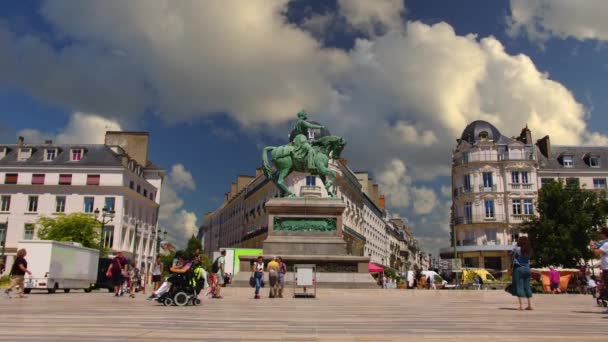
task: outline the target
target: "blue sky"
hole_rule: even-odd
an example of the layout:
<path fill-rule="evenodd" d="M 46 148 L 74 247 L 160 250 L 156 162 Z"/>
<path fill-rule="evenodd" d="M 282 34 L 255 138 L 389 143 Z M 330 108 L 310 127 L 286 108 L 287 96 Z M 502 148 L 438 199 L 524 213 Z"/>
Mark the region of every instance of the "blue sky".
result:
<path fill-rule="evenodd" d="M 428 250 L 434 251 L 448 243 L 447 226 L 449 215 L 449 164 L 451 148 L 465 124 L 479 117 L 494 122 L 505 135 L 514 135 L 528 122 L 536 139 L 548 133 L 556 143 L 607 144 L 606 85 L 608 25 L 593 15 L 605 4 L 593 1 L 570 9 L 567 1 L 555 1 L 544 7 L 542 1 L 437 1 L 433 0 L 323 1 L 206 2 L 107 1 L 26 1 L 10 2 L 0 8 L 0 84 L 0 139 L 11 144 L 20 133 L 28 140 L 69 135 L 75 130 L 101 130 L 90 118 L 106 119 L 110 127 L 151 132 L 150 159 L 168 170 L 172 192 L 163 224 L 172 228 L 177 238 L 201 224 L 203 214 L 217 207 L 236 174 L 251 174 L 260 163 L 261 146 L 282 144 L 298 109 L 307 108 L 313 119 L 329 126 L 333 133 L 345 136 L 349 142 L 345 154 L 354 170 L 368 169 L 386 190 L 391 213 L 405 217 Z M 84 134 L 97 140 L 100 134 Z"/>

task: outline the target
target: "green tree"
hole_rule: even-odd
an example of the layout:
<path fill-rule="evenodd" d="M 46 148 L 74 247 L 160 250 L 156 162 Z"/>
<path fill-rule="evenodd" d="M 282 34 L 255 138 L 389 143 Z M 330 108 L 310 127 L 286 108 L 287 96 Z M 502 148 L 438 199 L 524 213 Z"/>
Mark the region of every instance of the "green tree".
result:
<path fill-rule="evenodd" d="M 75 213 L 67 215 L 63 215 L 56 217 L 41 217 L 37 223 L 40 227 L 37 234 L 39 238 L 43 240 L 66 241 L 70 241 L 77 242 L 88 248 L 99 249 L 100 239 L 100 231 L 101 225 L 94 217 L 88 214 L 80 213 Z"/>
<path fill-rule="evenodd" d="M 598 192 L 579 188 L 578 182 L 570 181 L 565 184 L 562 180 L 550 182 L 544 185 L 539 192 L 537 209 L 538 215 L 522 224 L 523 232 L 528 234 L 533 249 L 532 262 L 538 267 L 543 267 L 551 265 L 559 265 L 572 268 L 580 265 L 580 261 L 594 258 L 588 247 L 591 239 L 596 237 L 597 227 L 603 225 L 606 221 L 608 205 L 605 192 Z"/>
<path fill-rule="evenodd" d="M 188 239 L 187 245 L 186 252 L 191 255 L 198 249 L 202 251 L 202 245 L 200 240 L 198 239 L 197 239 L 193 234 L 189 240 Z"/>

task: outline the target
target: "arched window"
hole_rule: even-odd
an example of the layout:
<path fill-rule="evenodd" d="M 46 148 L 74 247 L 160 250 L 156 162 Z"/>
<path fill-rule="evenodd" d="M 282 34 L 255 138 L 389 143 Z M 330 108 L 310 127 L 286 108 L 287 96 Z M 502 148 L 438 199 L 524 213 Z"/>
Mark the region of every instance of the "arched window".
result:
<path fill-rule="evenodd" d="M 488 133 L 487 131 L 483 131 L 479 133 L 479 139 L 483 141 L 486 141 L 488 138 Z"/>

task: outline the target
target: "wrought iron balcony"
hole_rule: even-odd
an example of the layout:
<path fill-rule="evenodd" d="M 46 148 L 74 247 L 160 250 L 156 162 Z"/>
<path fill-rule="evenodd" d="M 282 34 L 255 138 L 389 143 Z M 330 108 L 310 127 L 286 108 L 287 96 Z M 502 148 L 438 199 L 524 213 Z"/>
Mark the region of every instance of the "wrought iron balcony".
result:
<path fill-rule="evenodd" d="M 498 222 L 504 222 L 504 215 L 495 213 L 492 215 L 479 215 L 465 216 L 457 217 L 453 220 L 455 225 L 460 225 L 477 223 Z"/>

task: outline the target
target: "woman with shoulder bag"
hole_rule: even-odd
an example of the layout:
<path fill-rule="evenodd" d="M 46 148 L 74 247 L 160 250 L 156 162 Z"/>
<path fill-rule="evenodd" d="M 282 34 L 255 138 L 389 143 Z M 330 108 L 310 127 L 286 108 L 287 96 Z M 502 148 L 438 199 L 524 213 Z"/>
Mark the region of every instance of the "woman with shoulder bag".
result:
<path fill-rule="evenodd" d="M 530 284 L 531 278 L 530 261 L 530 257 L 532 253 L 532 250 L 530 242 L 527 236 L 520 236 L 516 246 L 511 253 L 514 257 L 512 282 L 511 287 L 511 295 L 518 297 L 519 306 L 519 310 L 524 310 L 523 305 L 523 298 L 527 298 L 527 306 L 525 310 L 533 310 L 531 302 L 532 292 Z"/>

